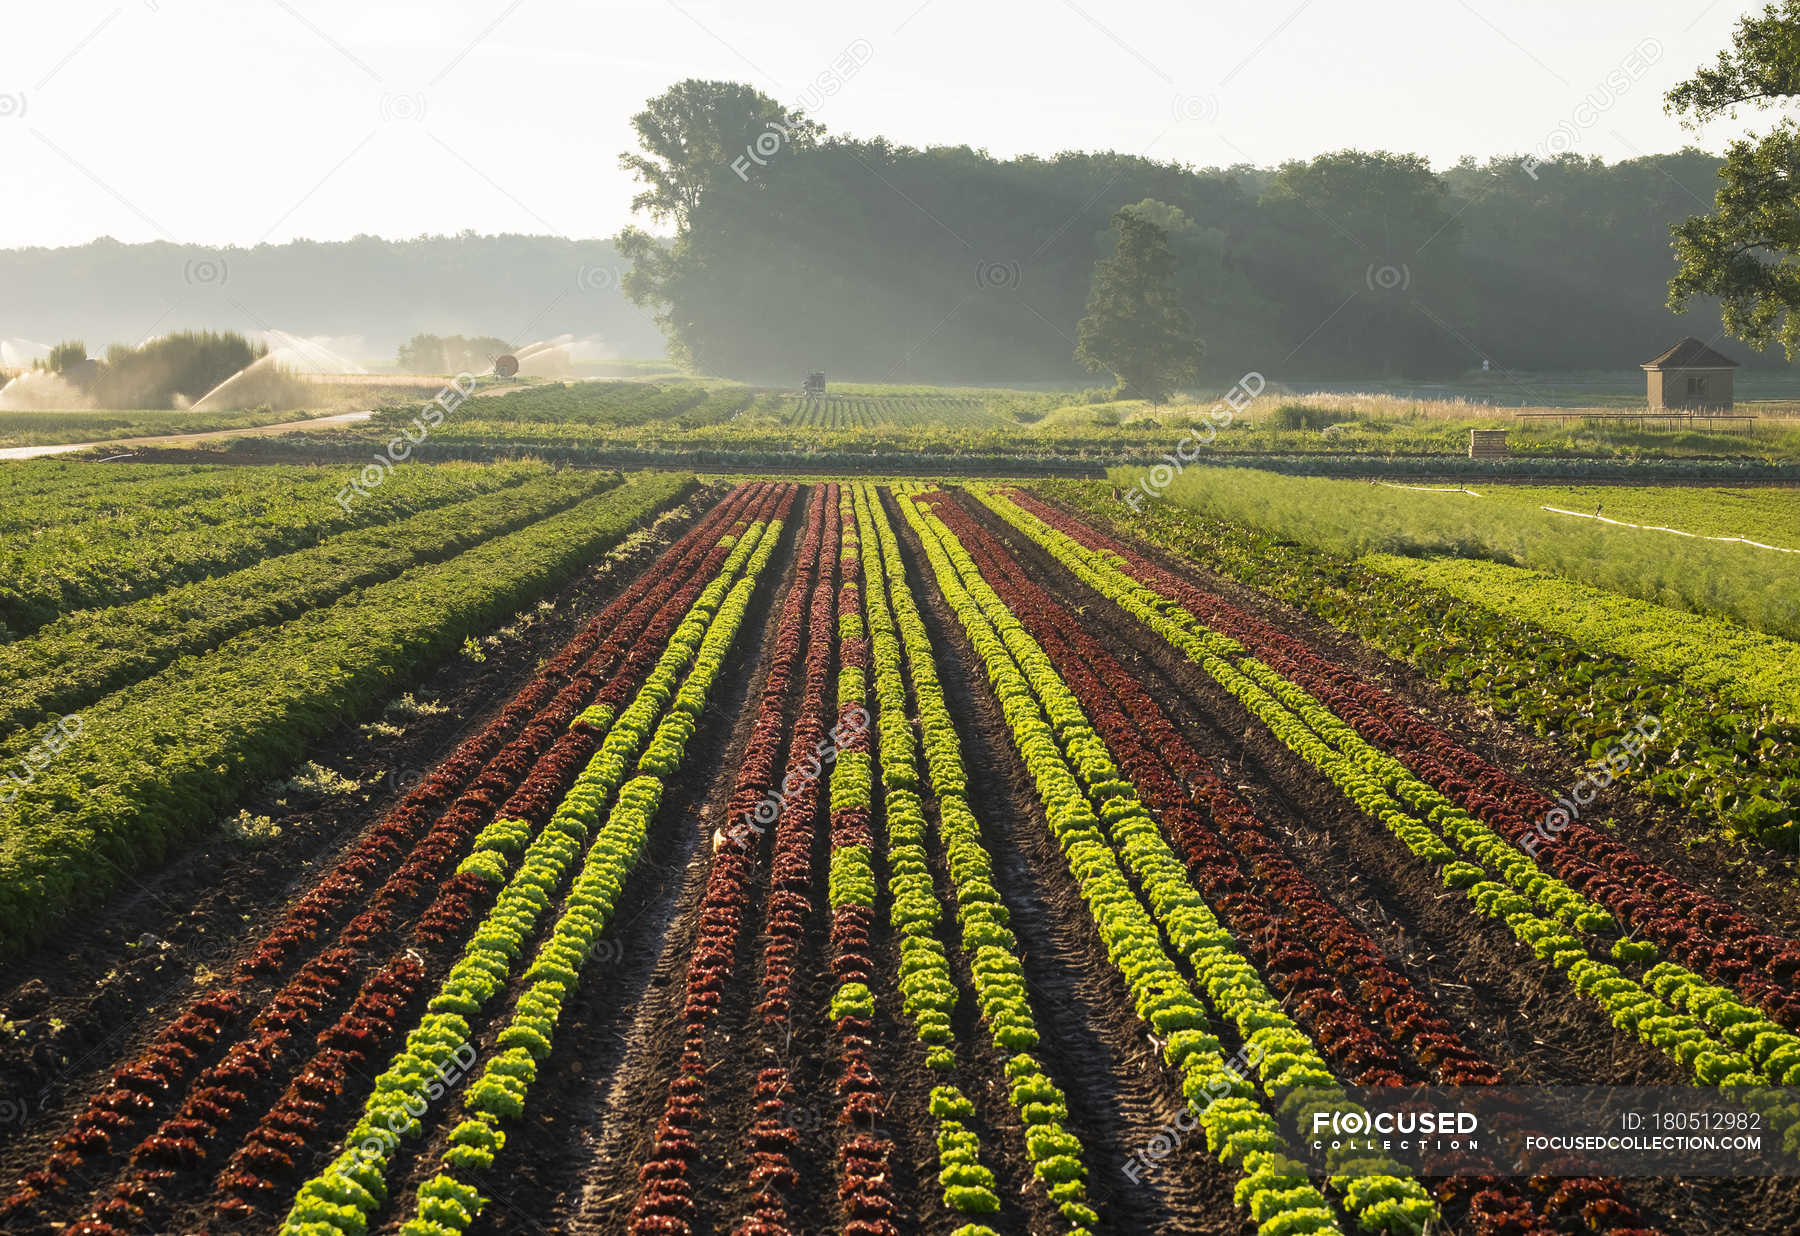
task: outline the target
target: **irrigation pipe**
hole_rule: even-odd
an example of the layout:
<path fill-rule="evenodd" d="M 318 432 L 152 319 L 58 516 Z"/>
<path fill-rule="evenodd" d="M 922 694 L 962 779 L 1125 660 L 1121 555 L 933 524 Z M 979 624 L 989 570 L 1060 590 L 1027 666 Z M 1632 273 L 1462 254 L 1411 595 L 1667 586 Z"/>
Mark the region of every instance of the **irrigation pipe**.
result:
<path fill-rule="evenodd" d="M 1387 482 L 1378 482 L 1376 483 L 1387 487 L 1424 492 L 1445 493 L 1460 493 L 1479 498 L 1481 494 L 1465 487 L 1430 487 L 1409 485 Z"/>
<path fill-rule="evenodd" d="M 1643 530 L 1658 531 L 1691 538 L 1719 542 L 1731 542 L 1777 552 L 1800 553 L 1800 549 L 1775 546 L 1736 536 L 1706 536 L 1671 527 L 1643 525 L 1617 520 L 1594 513 L 1574 511 L 1545 505 L 1539 509 L 1576 517 L 1592 519 L 1602 523 Z"/>

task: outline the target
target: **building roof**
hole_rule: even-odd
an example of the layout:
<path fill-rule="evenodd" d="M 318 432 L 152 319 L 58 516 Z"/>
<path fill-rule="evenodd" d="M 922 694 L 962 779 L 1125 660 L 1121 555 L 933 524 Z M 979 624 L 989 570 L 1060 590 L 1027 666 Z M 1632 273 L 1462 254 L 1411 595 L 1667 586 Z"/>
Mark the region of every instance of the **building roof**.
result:
<path fill-rule="evenodd" d="M 1712 369 L 1736 368 L 1739 364 L 1693 337 L 1686 337 L 1657 357 L 1641 366 L 1645 369 L 1677 369 L 1681 368 Z"/>

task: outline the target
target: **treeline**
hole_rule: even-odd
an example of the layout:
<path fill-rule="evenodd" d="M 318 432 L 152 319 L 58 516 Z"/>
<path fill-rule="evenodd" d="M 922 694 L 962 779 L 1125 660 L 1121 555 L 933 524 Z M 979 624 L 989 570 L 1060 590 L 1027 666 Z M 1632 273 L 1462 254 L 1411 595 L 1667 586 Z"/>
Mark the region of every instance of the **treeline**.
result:
<path fill-rule="evenodd" d="M 282 330 L 296 335 L 333 337 L 335 349 L 367 364 L 389 361 L 402 343 L 419 333 L 494 335 L 516 347 L 561 334 L 600 339 L 619 356 L 660 356 L 663 344 L 652 322 L 617 291 L 624 264 L 610 241 L 522 235 L 481 236 L 466 234 L 394 241 L 368 235 L 341 242 L 304 242 L 221 249 L 165 243 L 127 244 L 104 238 L 79 247 L 0 250 L 0 335 L 48 343 L 60 338 L 134 342 L 168 329 Z"/>
<path fill-rule="evenodd" d="M 626 233 L 621 246 L 640 260 L 628 288 L 657 313 L 679 354 L 707 372 L 788 382 L 812 366 L 859 379 L 1025 381 L 1081 377 L 1073 346 L 1096 260 L 1106 256 L 1112 212 L 1150 198 L 1176 209 L 1180 291 L 1207 345 L 1204 372 L 1225 379 L 1253 369 L 1284 377 L 1335 378 L 1448 375 L 1482 368 L 1536 370 L 1635 367 L 1684 334 L 1712 337 L 1719 324 L 1714 304 L 1680 317 L 1666 310 L 1671 226 L 1711 202 L 1719 160 L 1696 149 L 1611 164 L 1569 155 L 1542 165 L 1520 158 L 1468 161 L 1437 174 L 1418 156 L 1343 151 L 1275 168 L 1198 169 L 1110 152 L 1001 160 L 965 147 L 918 150 L 872 141 L 825 138 L 764 100 L 789 135 L 768 157 L 732 159 L 770 128 L 751 114 L 721 121 L 692 102 L 709 89 L 735 103 L 726 83 L 683 83 L 638 119 L 646 151 L 629 164 L 649 186 L 639 203 L 679 230 L 672 249 Z M 695 128 L 723 123 L 727 131 L 697 142 Z"/>

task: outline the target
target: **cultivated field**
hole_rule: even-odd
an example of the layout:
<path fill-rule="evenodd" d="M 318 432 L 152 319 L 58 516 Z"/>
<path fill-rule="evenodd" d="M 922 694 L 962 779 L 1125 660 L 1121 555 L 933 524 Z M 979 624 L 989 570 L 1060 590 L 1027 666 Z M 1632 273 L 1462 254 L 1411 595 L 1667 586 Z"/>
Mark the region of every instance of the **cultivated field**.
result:
<path fill-rule="evenodd" d="M 1603 480 L 1640 478 L 1678 466 L 1684 479 L 1794 482 L 1800 423 L 1789 403 L 1745 404 L 1757 420 L 1727 427 L 1586 420 L 1581 409 L 1542 403 L 1481 402 L 1459 395 L 1407 397 L 1384 391 L 1339 393 L 1268 388 L 1246 401 L 1235 385 L 1157 405 L 1090 392 L 837 383 L 824 398 L 720 381 L 658 378 L 630 380 L 476 382 L 477 402 L 464 403 L 419 449 L 424 457 L 486 459 L 525 456 L 612 466 L 708 465 L 737 472 L 776 467 L 864 471 L 870 455 L 906 455 L 916 470 L 1093 473 L 1108 466 L 1155 461 L 1180 446 L 1205 457 L 1320 475 L 1483 476 L 1510 470 L 1467 460 L 1470 429 L 1507 429 L 1510 452 L 1525 474 Z M 444 380 L 347 378 L 315 415 L 374 408 L 367 424 L 310 426 L 270 441 L 207 445 L 272 458 L 350 457 L 391 440 Z M 305 413 L 89 412 L 0 412 L 0 450 L 268 425 L 303 418 Z M 1568 413 L 1567 422 L 1515 419 L 1519 411 Z M 1602 419 L 1619 408 L 1587 408 Z"/>
<path fill-rule="evenodd" d="M 715 1232 L 1669 1233 L 1793 1231 L 1800 1205 L 1792 1180 L 1429 1173 L 1394 1155 L 1310 1150 L 1302 1113 L 1382 1087 L 1800 1084 L 1800 903 L 1793 886 L 1800 785 L 1800 654 L 1776 597 L 1793 595 L 1787 554 L 1546 513 L 1546 504 L 1779 541 L 1792 493 L 1548 489 L 1476 496 L 1202 469 L 1137 504 L 1128 470 L 1107 481 L 706 480 L 517 464 L 408 464 L 348 503 L 343 466 L 35 462 L 5 470 L 0 819 L 0 1151 L 8 1177 L 0 1224 L 12 1232 Z M 729 420 L 768 403 L 741 387 L 634 403 L 532 393 L 535 428 Z M 1796 1110 L 1774 1098 L 1758 1107 L 1779 1144 Z"/>

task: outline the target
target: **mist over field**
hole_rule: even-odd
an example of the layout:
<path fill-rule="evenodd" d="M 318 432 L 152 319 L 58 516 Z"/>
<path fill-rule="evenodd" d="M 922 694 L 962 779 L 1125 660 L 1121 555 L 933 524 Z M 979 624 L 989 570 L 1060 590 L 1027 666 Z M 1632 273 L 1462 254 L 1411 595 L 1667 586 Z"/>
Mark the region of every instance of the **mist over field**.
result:
<path fill-rule="evenodd" d="M 240 248 L 101 240 L 69 248 L 0 249 L 0 338 L 51 345 L 62 339 L 85 339 L 95 350 L 185 328 L 255 333 L 274 330 L 323 340 L 327 350 L 361 366 L 392 366 L 398 347 L 417 333 L 498 336 L 518 347 L 565 332 L 592 341 L 596 355 L 639 357 L 659 354 L 663 343 L 651 319 L 622 298 L 618 288 L 626 266 L 610 241 L 522 235 L 488 236 L 463 235 L 392 241 L 370 236 L 331 242 L 300 241 Z"/>

